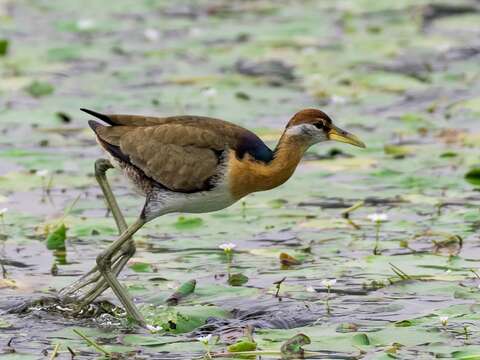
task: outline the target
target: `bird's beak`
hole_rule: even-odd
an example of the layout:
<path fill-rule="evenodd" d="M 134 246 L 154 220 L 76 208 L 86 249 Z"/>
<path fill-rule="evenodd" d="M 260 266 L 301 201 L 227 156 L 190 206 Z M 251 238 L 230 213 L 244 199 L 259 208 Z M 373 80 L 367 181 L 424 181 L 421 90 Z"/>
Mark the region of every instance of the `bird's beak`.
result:
<path fill-rule="evenodd" d="M 330 140 L 347 143 L 356 146 L 363 148 L 366 148 L 366 145 L 358 138 L 354 135 L 348 132 L 337 127 L 332 125 L 332 126 L 329 132 L 328 131 L 328 136 L 329 140 Z"/>

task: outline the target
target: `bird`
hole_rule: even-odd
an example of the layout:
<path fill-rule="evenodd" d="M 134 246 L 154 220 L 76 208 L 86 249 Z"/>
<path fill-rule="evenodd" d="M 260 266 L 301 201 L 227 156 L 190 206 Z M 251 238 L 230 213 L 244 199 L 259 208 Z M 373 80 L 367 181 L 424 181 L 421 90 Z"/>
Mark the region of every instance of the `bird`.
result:
<path fill-rule="evenodd" d="M 81 309 L 99 297 L 106 289 L 111 288 L 124 307 L 129 317 L 140 326 L 146 326 L 145 320 L 125 288 L 118 281 L 117 276 L 135 252 L 135 245 L 132 236 L 147 223 L 160 216 L 170 213 L 205 213 L 224 209 L 251 193 L 270 190 L 282 185 L 291 177 L 307 149 L 315 144 L 327 141 L 337 141 L 364 148 L 365 144 L 354 135 L 334 125 L 332 119 L 323 111 L 316 109 L 303 109 L 294 114 L 285 127 L 276 147 L 272 150 L 253 132 L 228 121 L 202 116 L 185 115 L 160 117 L 134 115 L 106 114 L 87 109 L 80 109 L 101 122 L 94 120 L 87 121 L 106 157 L 95 160 L 95 175 L 114 218 L 120 234 L 114 242 L 97 256 L 95 266 L 77 281 L 61 290 L 60 294 L 64 300 L 75 300 Z M 145 203 L 136 221 L 128 226 L 106 178 L 106 171 L 116 167 L 129 179 L 138 193 L 145 198 Z"/>

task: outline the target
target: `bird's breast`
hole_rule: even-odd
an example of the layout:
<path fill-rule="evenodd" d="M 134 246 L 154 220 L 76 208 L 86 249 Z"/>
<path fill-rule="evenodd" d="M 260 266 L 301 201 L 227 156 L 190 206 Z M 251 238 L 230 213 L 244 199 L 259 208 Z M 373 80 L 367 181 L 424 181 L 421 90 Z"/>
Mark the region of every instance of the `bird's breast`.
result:
<path fill-rule="evenodd" d="M 275 159 L 268 163 L 261 162 L 254 159 L 247 154 L 242 159 L 236 156 L 235 152 L 231 151 L 228 158 L 228 170 L 226 176 L 228 180 L 229 188 L 233 198 L 237 200 L 253 192 L 269 190 L 274 188 L 282 184 L 290 178 L 298 164 L 299 158 L 293 157 L 283 162 L 282 159 Z"/>

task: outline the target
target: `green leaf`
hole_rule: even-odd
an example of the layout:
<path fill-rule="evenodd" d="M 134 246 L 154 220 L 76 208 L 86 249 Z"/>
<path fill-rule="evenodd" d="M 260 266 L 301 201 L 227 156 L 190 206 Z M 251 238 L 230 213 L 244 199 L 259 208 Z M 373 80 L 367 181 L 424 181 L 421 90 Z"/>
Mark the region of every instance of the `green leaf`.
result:
<path fill-rule="evenodd" d="M 3 328 L 3 329 L 8 328 L 9 328 L 13 325 L 9 323 L 9 322 L 5 320 L 0 318 L 0 329 Z"/>
<path fill-rule="evenodd" d="M 227 347 L 228 352 L 235 352 L 252 351 L 256 350 L 257 346 L 258 345 L 254 342 L 246 340 L 241 340 Z"/>
<path fill-rule="evenodd" d="M 47 247 L 47 249 L 52 250 L 65 249 L 65 247 L 66 233 L 67 229 L 64 223 L 61 223 L 53 232 L 48 235 L 46 243 Z"/>
<path fill-rule="evenodd" d="M 304 334 L 297 334 L 291 338 L 286 341 L 281 347 L 281 352 L 283 355 L 292 356 L 302 356 L 304 353 L 304 349 L 301 347 L 304 345 L 310 344 L 311 342 L 310 338 Z"/>
<path fill-rule="evenodd" d="M 228 280 L 228 283 L 232 286 L 240 286 L 248 282 L 249 278 L 247 276 L 240 273 L 233 273 L 235 274 L 231 274 Z"/>
<path fill-rule="evenodd" d="M 476 186 L 480 186 L 480 168 L 473 168 L 465 174 L 465 180 L 471 184 Z"/>
<path fill-rule="evenodd" d="M 142 273 L 151 272 L 153 271 L 152 267 L 150 263 L 142 262 L 133 262 L 135 263 L 130 263 L 128 267 L 133 270 L 133 271 Z"/>
<path fill-rule="evenodd" d="M 49 95 L 53 93 L 54 91 L 54 87 L 50 83 L 38 81 L 34 80 L 36 81 L 31 82 L 25 89 L 30 95 L 37 98 Z"/>
<path fill-rule="evenodd" d="M 203 219 L 198 217 L 185 217 L 181 216 L 174 225 L 177 229 L 182 230 L 188 230 L 197 228 L 203 225 Z"/>
<path fill-rule="evenodd" d="M 7 55 L 8 52 L 9 42 L 7 39 L 0 39 L 0 57 L 3 56 Z"/>
<path fill-rule="evenodd" d="M 367 335 L 363 333 L 360 333 L 353 336 L 353 343 L 356 345 L 370 345 L 370 341 Z"/>
<path fill-rule="evenodd" d="M 408 320 L 401 320 L 403 321 L 398 321 L 394 323 L 394 326 L 399 327 L 408 327 L 412 326 L 412 321 Z"/>
<path fill-rule="evenodd" d="M 177 334 L 189 332 L 205 324 L 208 319 L 215 318 L 225 318 L 229 316 L 229 313 L 219 307 L 213 306 L 196 305 L 194 306 L 179 306 L 175 307 L 167 306 L 153 306 L 146 308 L 142 308 L 142 313 L 144 314 L 148 324 L 160 327 L 165 331 Z"/>
<path fill-rule="evenodd" d="M 196 280 L 192 279 L 182 284 L 166 301 L 168 305 L 176 305 L 178 304 L 180 300 L 193 293 L 195 289 L 196 284 Z"/>

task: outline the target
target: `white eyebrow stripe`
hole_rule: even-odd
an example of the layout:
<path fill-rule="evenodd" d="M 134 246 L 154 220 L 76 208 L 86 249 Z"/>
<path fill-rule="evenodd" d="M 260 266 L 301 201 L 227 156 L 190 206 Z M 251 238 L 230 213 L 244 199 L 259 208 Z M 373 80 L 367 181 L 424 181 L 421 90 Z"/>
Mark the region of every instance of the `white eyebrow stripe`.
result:
<path fill-rule="evenodd" d="M 317 132 L 318 130 L 314 125 L 310 124 L 302 124 L 298 125 L 295 125 L 286 130 L 286 134 L 289 135 L 300 135 L 305 134 L 305 135 Z"/>

